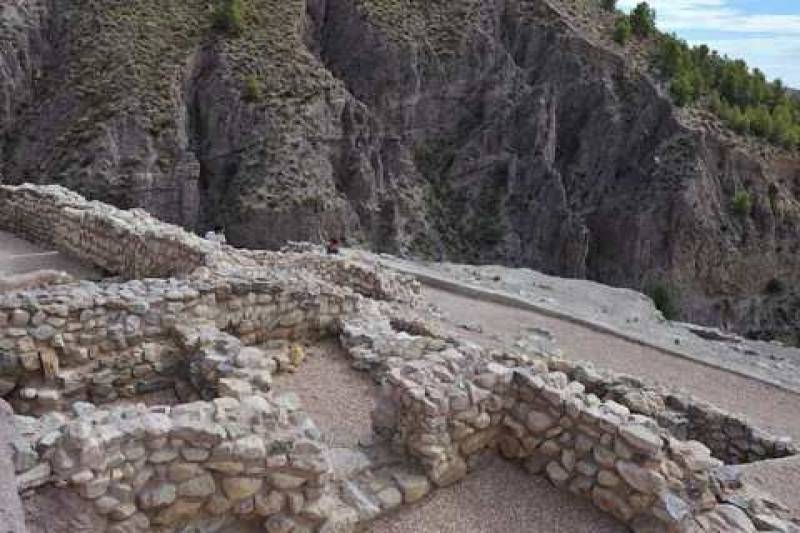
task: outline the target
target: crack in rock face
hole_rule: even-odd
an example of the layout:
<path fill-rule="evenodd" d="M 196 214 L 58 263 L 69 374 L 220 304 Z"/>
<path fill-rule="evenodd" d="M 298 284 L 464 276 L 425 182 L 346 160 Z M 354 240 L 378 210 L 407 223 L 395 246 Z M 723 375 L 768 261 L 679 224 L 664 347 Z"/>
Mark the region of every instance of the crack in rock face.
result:
<path fill-rule="evenodd" d="M 223 226 L 233 245 L 276 249 L 287 240 L 348 239 L 381 251 L 481 263 L 499 263 L 630 287 L 673 286 L 678 295 L 673 304 L 683 319 L 730 327 L 759 338 L 795 340 L 798 224 L 795 155 L 762 155 L 733 146 L 719 134 L 686 123 L 660 89 L 611 49 L 586 38 L 577 23 L 559 2 L 455 1 L 437 4 L 367 0 L 299 1 L 252 0 L 244 3 L 237 35 L 222 33 L 206 0 L 193 0 L 172 5 L 146 0 L 127 7 L 108 0 L 90 8 L 81 4 L 49 4 L 39 1 L 2 7 L 0 34 L 9 45 L 0 53 L 0 170 L 8 181 L 56 182 L 123 208 L 142 207 L 162 219 L 201 231 Z M 728 204 L 744 183 L 755 205 L 744 221 Z"/>

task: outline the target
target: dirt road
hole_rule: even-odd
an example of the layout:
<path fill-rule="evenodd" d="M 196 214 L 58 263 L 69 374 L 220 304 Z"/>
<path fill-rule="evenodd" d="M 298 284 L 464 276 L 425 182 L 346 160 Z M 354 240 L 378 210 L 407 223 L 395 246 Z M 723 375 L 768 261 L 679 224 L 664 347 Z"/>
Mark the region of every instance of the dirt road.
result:
<path fill-rule="evenodd" d="M 577 325 L 531 312 L 453 294 L 442 290 L 424 287 L 424 295 L 439 307 L 452 324 L 467 323 L 481 325 L 484 335 L 473 334 L 485 342 L 494 342 L 490 333 L 511 339 L 524 334 L 525 329 L 531 327 L 541 328 L 551 332 L 568 359 L 593 361 L 598 367 L 631 374 L 650 382 L 679 387 L 726 410 L 743 414 L 762 428 L 800 440 L 800 395 L 736 374 L 670 355 L 653 348 L 648 348 Z"/>
<path fill-rule="evenodd" d="M 97 273 L 83 265 L 77 260 L 62 253 L 21 239 L 7 232 L 0 231 L 0 276 L 12 274 L 18 274 L 47 269 L 66 271 L 79 279 L 98 279 Z"/>

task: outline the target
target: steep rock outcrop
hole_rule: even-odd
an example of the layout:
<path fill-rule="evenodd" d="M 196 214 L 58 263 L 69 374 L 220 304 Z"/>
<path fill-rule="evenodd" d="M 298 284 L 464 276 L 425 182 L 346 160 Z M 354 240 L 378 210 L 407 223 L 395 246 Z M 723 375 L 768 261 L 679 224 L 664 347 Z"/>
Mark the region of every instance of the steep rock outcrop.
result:
<path fill-rule="evenodd" d="M 640 288 L 662 283 L 676 288 L 684 318 L 733 326 L 756 335 L 796 335 L 800 300 L 789 288 L 798 281 L 800 160 L 790 155 L 760 154 L 739 147 L 708 126 L 693 126 L 652 81 L 613 49 L 576 23 L 563 0 L 456 0 L 449 2 L 378 0 L 247 0 L 237 36 L 213 29 L 213 3 L 196 0 L 165 5 L 155 1 L 71 3 L 18 0 L 3 7 L 0 88 L 3 136 L 0 170 L 7 181 L 55 181 L 123 207 L 142 206 L 162 218 L 197 229 L 223 224 L 232 243 L 255 247 L 275 247 L 286 239 L 314 239 L 337 234 L 384 251 L 531 267 L 548 272 Z M 737 215 L 730 202 L 739 190 L 750 191 L 751 212 Z"/>

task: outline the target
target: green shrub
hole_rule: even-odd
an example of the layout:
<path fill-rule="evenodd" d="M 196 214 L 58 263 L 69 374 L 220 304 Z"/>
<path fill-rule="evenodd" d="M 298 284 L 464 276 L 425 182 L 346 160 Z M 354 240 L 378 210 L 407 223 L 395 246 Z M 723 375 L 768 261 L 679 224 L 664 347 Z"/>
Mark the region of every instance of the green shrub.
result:
<path fill-rule="evenodd" d="M 784 283 L 780 280 L 776 278 L 771 278 L 768 282 L 765 287 L 765 293 L 772 295 L 781 294 L 785 289 Z"/>
<path fill-rule="evenodd" d="M 690 77 L 685 74 L 673 79 L 670 85 L 670 92 L 676 104 L 682 107 L 687 105 L 694 101 L 695 95 L 695 88 Z"/>
<path fill-rule="evenodd" d="M 746 112 L 749 119 L 751 131 L 757 136 L 766 137 L 771 137 L 773 130 L 773 123 L 771 114 L 763 105 L 756 108 L 749 108 Z"/>
<path fill-rule="evenodd" d="M 242 0 L 219 0 L 220 3 L 217 6 L 214 15 L 214 25 L 218 30 L 233 36 L 239 36 L 243 29 Z"/>
<path fill-rule="evenodd" d="M 605 10 L 606 10 L 610 12 L 615 12 L 616 8 L 617 0 L 601 0 L 601 7 Z"/>
<path fill-rule="evenodd" d="M 732 203 L 732 207 L 734 212 L 738 215 L 742 217 L 749 215 L 751 208 L 751 199 L 750 194 L 746 191 L 738 191 L 734 196 Z"/>
<path fill-rule="evenodd" d="M 691 61 L 688 48 L 685 43 L 673 35 L 663 35 L 658 42 L 658 47 L 656 51 L 656 61 L 657 65 L 663 74 L 668 77 L 673 77 L 686 70 Z"/>
<path fill-rule="evenodd" d="M 677 298 L 675 292 L 670 287 L 663 283 L 654 283 L 647 291 L 657 310 L 661 312 L 665 319 L 670 320 L 675 320 L 679 315 L 679 309 L 677 303 Z"/>
<path fill-rule="evenodd" d="M 632 33 L 632 29 L 630 21 L 626 15 L 617 19 L 613 38 L 618 44 L 623 45 L 627 43 L 630 38 Z"/>
<path fill-rule="evenodd" d="M 254 103 L 259 102 L 262 98 L 261 86 L 258 79 L 254 76 L 248 76 L 245 81 L 242 97 L 246 102 Z"/>
<path fill-rule="evenodd" d="M 647 37 L 655 33 L 656 27 L 656 13 L 654 9 L 650 7 L 647 2 L 640 2 L 634 9 L 630 15 L 631 26 L 634 34 L 642 38 Z"/>

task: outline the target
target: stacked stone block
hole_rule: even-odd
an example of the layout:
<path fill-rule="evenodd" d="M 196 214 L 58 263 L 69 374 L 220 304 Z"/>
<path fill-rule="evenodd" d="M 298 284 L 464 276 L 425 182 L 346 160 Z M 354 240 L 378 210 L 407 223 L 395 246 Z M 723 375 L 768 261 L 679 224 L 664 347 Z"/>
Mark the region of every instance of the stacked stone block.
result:
<path fill-rule="evenodd" d="M 27 489 L 37 484 L 51 483 L 66 490 L 73 490 L 92 502 L 95 513 L 108 518 L 106 532 L 161 530 L 182 523 L 230 513 L 244 519 L 258 517 L 268 532 L 320 528 L 330 517 L 325 503 L 331 472 L 324 445 L 295 423 L 296 414 L 268 396 L 248 395 L 240 398 L 226 397 L 168 407 L 123 406 L 108 410 L 96 408 L 90 404 L 76 404 L 74 419 L 46 427 L 47 422 L 42 422 L 43 431 L 32 436 L 25 460 L 34 467 L 20 473 L 21 488 Z"/>
<path fill-rule="evenodd" d="M 337 286 L 346 287 L 360 295 L 374 300 L 406 302 L 413 305 L 419 302 L 420 294 L 420 284 L 414 278 L 390 271 L 375 261 L 367 262 L 361 258 L 357 261 L 351 261 L 346 256 L 326 255 L 322 253 L 300 253 L 288 251 L 277 252 L 244 250 L 237 250 L 224 254 L 215 255 L 217 267 L 233 262 L 239 267 L 249 268 L 253 272 L 267 265 L 273 272 L 277 269 L 296 274 L 299 271 L 309 272 L 315 277 Z"/>
<path fill-rule="evenodd" d="M 37 242 L 52 246 L 108 273 L 131 279 L 188 275 L 199 268 L 208 268 L 218 276 L 256 278 L 279 270 L 290 276 L 297 276 L 299 271 L 309 273 L 316 279 L 329 282 L 373 299 L 415 302 L 419 295 L 419 284 L 410 278 L 389 271 L 376 263 L 352 262 L 340 257 L 311 254 L 271 252 L 239 250 L 203 239 L 176 226 L 159 221 L 141 209 L 121 210 L 99 202 L 90 202 L 74 192 L 56 185 L 41 186 L 26 184 L 18 186 L 0 185 L 0 228 Z"/>
<path fill-rule="evenodd" d="M 44 412 L 64 402 L 87 398 L 101 402 L 135 395 L 171 386 L 180 360 L 173 333 L 176 325 L 185 323 L 213 325 L 236 335 L 246 344 L 255 344 L 271 338 L 303 337 L 331 330 L 336 319 L 355 310 L 361 297 L 324 283 L 292 285 L 280 280 L 220 279 L 202 280 L 193 278 L 186 280 L 147 280 L 122 283 L 85 283 L 0 296 L 0 382 L 3 394 L 14 393 L 10 399 L 21 412 Z"/>
<path fill-rule="evenodd" d="M 185 232 L 177 227 L 162 223 L 142 210 L 123 211 L 98 202 L 88 202 L 81 196 L 58 186 L 0 186 L 0 228 L 14 233 L 33 241 L 50 245 L 104 271 L 131 278 L 150 277 L 166 277 L 180 273 L 186 273 L 206 264 L 208 256 L 217 249 L 213 244 Z"/>
<path fill-rule="evenodd" d="M 436 350 L 426 350 L 411 361 L 396 357 L 390 348 L 399 344 L 422 345 L 404 332 L 388 333 L 385 326 L 356 317 L 342 326 L 343 342 L 357 362 L 369 361 L 370 367 L 384 373 L 381 397 L 373 419 L 376 431 L 392 438 L 394 447 L 419 460 L 434 485 L 443 487 L 464 478 L 481 453 L 497 450 L 507 459 L 516 461 L 530 473 L 547 476 L 554 485 L 591 500 L 594 504 L 639 531 L 695 531 L 697 524 L 713 524 L 731 510 L 716 475 L 722 464 L 701 441 L 680 440 L 648 416 L 634 413 L 626 406 L 587 392 L 584 384 L 553 368 L 570 369 L 575 365 L 566 361 L 501 356 L 451 339 Z"/>
<path fill-rule="evenodd" d="M 700 441 L 710 448 L 713 455 L 728 464 L 736 464 L 797 455 L 798 450 L 789 437 L 775 436 L 752 425 L 743 415 L 727 412 L 709 403 L 677 390 L 649 386 L 633 376 L 623 375 L 607 371 L 598 371 L 589 363 L 572 363 L 561 360 L 552 360 L 549 368 L 562 370 L 585 385 L 587 391 L 605 399 L 611 399 L 631 409 L 634 413 L 647 415 L 655 419 L 673 435 L 683 440 L 690 439 Z"/>

